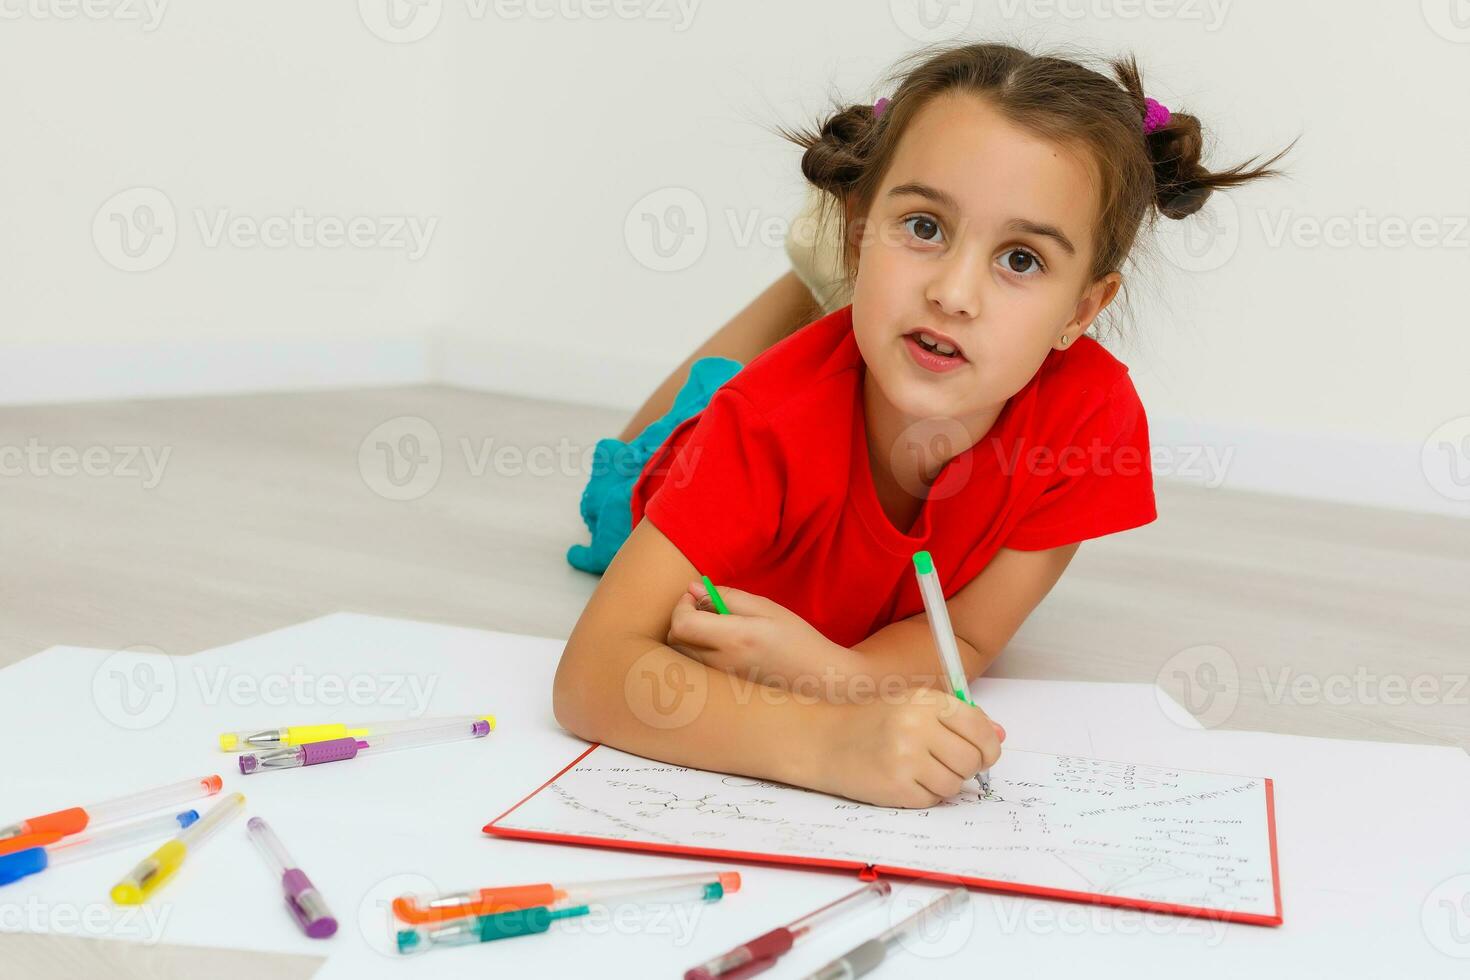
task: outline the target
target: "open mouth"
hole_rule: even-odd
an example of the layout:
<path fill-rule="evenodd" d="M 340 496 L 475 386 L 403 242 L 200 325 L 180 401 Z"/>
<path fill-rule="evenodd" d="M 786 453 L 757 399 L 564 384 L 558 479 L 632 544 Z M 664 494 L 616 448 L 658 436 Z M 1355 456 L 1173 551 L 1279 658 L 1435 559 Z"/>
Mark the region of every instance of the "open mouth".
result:
<path fill-rule="evenodd" d="M 942 357 L 964 359 L 963 353 L 958 346 L 951 341 L 938 335 L 925 331 L 912 331 L 907 336 L 912 337 L 918 345 L 927 351 Z"/>

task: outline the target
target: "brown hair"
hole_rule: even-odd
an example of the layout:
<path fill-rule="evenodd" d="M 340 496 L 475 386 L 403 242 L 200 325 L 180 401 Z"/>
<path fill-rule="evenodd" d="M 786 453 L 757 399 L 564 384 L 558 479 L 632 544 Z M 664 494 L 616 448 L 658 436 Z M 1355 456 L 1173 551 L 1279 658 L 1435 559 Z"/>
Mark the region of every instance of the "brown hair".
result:
<path fill-rule="evenodd" d="M 831 220 L 835 206 L 848 283 L 856 276 L 857 245 L 849 240 L 848 208 L 856 219 L 866 214 L 909 124 L 926 104 L 949 92 L 973 93 L 988 101 L 1012 122 L 1059 145 L 1082 148 L 1092 157 L 1101 178 L 1101 200 L 1089 280 L 1120 270 L 1146 220 L 1150 230 L 1158 214 L 1177 220 L 1199 211 L 1212 191 L 1281 173 L 1270 168 L 1295 144 L 1295 140 L 1258 168 L 1245 169 L 1254 159 L 1217 173 L 1202 166 L 1203 138 L 1198 118 L 1175 110 L 1163 127 L 1144 135 L 1145 95 L 1138 67 L 1132 55 L 1109 62 L 1114 79 L 1068 58 L 1033 54 L 1013 46 L 991 42 L 923 49 L 901 61 L 889 80 L 897 85 L 880 117 L 870 104 L 838 106 L 834 114 L 809 131 L 793 131 L 780 126 L 777 133 L 805 149 L 800 166 L 807 180 L 825 192 L 823 221 Z"/>

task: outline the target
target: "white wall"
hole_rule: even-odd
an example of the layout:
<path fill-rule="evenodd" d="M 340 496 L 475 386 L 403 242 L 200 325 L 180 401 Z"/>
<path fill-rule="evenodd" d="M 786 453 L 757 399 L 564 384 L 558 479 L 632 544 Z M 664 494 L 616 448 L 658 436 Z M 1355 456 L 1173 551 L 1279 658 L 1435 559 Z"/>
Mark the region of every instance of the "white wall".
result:
<path fill-rule="evenodd" d="M 806 121 L 832 94 L 869 100 L 893 58 L 953 30 L 924 31 L 911 0 L 866 4 L 636 0 L 424 0 L 395 27 L 384 19 L 389 0 L 324 5 L 167 3 L 155 26 L 145 0 L 89 0 L 90 17 L 72 0 L 0 0 L 0 120 L 8 144 L 0 159 L 7 211 L 0 238 L 0 401 L 14 402 L 436 380 L 632 408 L 692 347 L 786 268 L 779 236 L 740 241 L 740 229 L 792 216 L 802 196 L 796 153 L 765 128 Z M 1288 164 L 1293 177 L 1238 190 L 1171 234 L 1134 277 L 1132 340 L 1113 349 L 1131 365 L 1165 457 L 1160 476 L 1447 513 L 1470 513 L 1470 405 L 1464 372 L 1470 353 L 1461 286 L 1470 270 L 1470 199 L 1462 176 L 1470 147 L 1470 110 L 1463 96 L 1470 32 L 1450 18 L 1455 0 L 1337 5 L 1235 0 L 962 0 L 947 7 L 972 36 L 1138 54 L 1150 93 L 1205 120 L 1217 165 L 1272 151 L 1304 133 Z M 245 232 L 296 211 L 313 220 L 367 219 L 365 245 L 328 247 L 318 233 L 277 248 L 209 237 L 221 215 L 242 219 Z M 127 218 L 145 198 L 135 188 L 162 190 L 176 213 L 177 242 L 161 262 L 166 236 L 135 260 L 122 253 L 111 211 Z M 657 271 L 643 215 L 668 221 L 677 202 L 705 212 L 673 271 Z M 1420 242 L 1386 247 L 1380 237 L 1419 218 Z M 1310 239 L 1323 226 L 1348 233 L 1342 246 Z"/>

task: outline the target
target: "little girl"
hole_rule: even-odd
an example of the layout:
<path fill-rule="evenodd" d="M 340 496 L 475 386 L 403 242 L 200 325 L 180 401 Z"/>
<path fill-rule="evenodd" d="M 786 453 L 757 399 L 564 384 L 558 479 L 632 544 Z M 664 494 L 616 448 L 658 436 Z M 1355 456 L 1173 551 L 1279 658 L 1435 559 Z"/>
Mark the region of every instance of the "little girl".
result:
<path fill-rule="evenodd" d="M 812 133 L 783 133 L 804 147 L 802 173 L 833 207 L 840 229 L 840 283 L 805 277 L 820 300 L 847 300 L 742 364 L 724 357 L 696 359 L 670 411 L 629 441 L 603 439 L 581 508 L 594 542 L 567 555 L 574 565 L 604 574 L 567 643 L 555 680 L 554 709 L 560 723 L 581 737 L 675 764 L 773 779 L 880 805 L 921 808 L 955 794 L 965 779 L 997 762 L 1004 731 L 982 711 L 947 694 L 914 572 L 914 553 L 931 552 L 969 679 L 982 674 L 1061 575 L 1083 540 L 1136 527 L 1156 519 L 1146 418 L 1126 367 L 1085 332 L 1120 289 L 1122 267 L 1141 228 L 1156 216 L 1181 219 L 1200 209 L 1210 191 L 1269 175 L 1285 149 L 1256 169 L 1205 170 L 1199 121 L 1145 97 L 1134 60 L 1114 61 L 1112 79 L 1074 62 L 995 44 L 968 44 L 916 57 L 890 97 L 840 110 Z M 709 575 L 729 612 L 716 612 L 700 577 Z"/>

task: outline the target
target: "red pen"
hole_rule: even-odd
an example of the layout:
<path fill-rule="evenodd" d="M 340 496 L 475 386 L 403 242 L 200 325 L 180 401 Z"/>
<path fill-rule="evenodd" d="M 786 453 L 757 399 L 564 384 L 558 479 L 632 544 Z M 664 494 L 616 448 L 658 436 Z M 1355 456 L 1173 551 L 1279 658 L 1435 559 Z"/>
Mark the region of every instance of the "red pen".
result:
<path fill-rule="evenodd" d="M 684 980 L 734 980 L 755 975 L 774 966 L 778 958 L 818 927 L 835 921 L 843 916 L 882 899 L 890 894 L 891 886 L 885 881 L 875 881 L 784 926 L 776 928 L 700 965 L 685 971 Z"/>

